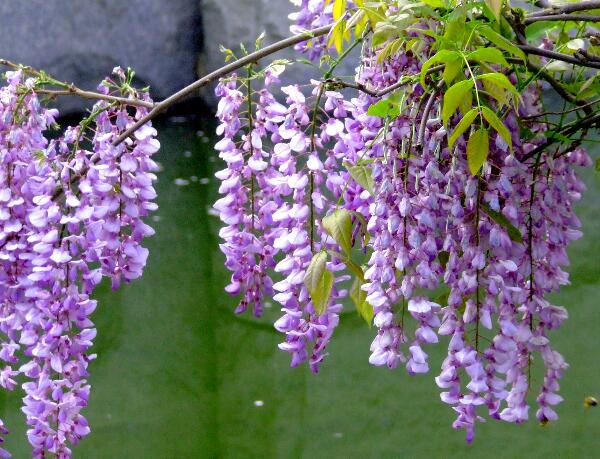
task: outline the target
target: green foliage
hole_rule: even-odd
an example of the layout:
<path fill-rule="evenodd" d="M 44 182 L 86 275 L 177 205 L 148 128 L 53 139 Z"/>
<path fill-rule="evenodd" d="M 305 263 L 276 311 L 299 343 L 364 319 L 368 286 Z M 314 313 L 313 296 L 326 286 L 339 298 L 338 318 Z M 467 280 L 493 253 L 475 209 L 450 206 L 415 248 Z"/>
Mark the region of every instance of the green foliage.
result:
<path fill-rule="evenodd" d="M 326 269 L 327 255 L 327 251 L 320 251 L 314 255 L 306 272 L 304 282 L 312 301 L 314 310 L 317 315 L 321 315 L 326 311 L 333 285 L 334 279 L 334 275 Z"/>
<path fill-rule="evenodd" d="M 474 85 L 473 80 L 464 80 L 455 84 L 448 89 L 444 95 L 442 109 L 442 120 L 444 125 L 446 125 L 453 114 L 455 113 L 459 106 L 466 96 L 466 94 L 471 92 Z"/>
<path fill-rule="evenodd" d="M 374 194 L 373 189 L 374 185 L 374 181 L 372 177 L 371 169 L 365 166 L 361 165 L 352 165 L 346 162 L 344 165 L 352 177 L 362 188 L 366 190 L 372 195 Z"/>
<path fill-rule="evenodd" d="M 471 134 L 467 144 L 467 157 L 469 169 L 473 176 L 477 174 L 487 159 L 489 151 L 489 135 L 487 129 L 482 126 Z"/>
<path fill-rule="evenodd" d="M 324 229 L 335 241 L 346 255 L 350 256 L 352 248 L 352 217 L 350 212 L 345 209 L 338 209 L 323 218 L 322 223 Z"/>
<path fill-rule="evenodd" d="M 472 123 L 478 115 L 479 111 L 476 107 L 467 112 L 458 124 L 449 138 L 448 143 L 450 149 L 462 134 L 470 127 Z"/>
<path fill-rule="evenodd" d="M 490 218 L 505 229 L 510 239 L 515 242 L 519 243 L 523 243 L 523 238 L 521 232 L 502 214 L 494 210 L 487 204 L 487 203 L 483 202 L 479 204 L 481 207 Z"/>
<path fill-rule="evenodd" d="M 372 306 L 366 301 L 367 293 L 361 289 L 363 282 L 357 277 L 354 281 L 349 291 L 349 295 L 355 306 L 357 311 L 362 318 L 367 322 L 367 324 L 371 325 L 374 314 Z"/>

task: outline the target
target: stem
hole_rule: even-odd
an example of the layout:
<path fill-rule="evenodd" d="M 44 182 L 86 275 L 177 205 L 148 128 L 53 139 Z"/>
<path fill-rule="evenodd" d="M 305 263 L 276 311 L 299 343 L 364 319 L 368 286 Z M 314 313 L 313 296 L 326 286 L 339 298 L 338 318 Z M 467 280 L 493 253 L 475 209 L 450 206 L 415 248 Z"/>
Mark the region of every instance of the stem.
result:
<path fill-rule="evenodd" d="M 251 138 L 253 127 L 252 96 L 252 64 L 247 66 L 247 99 L 248 121 L 248 136 L 247 140 L 249 143 L 249 154 L 252 155 L 253 146 L 252 145 L 252 138 Z M 251 231 L 254 235 L 255 227 L 255 187 L 254 174 L 251 170 L 250 175 L 250 180 L 251 220 Z"/>
<path fill-rule="evenodd" d="M 475 342 L 475 348 L 478 353 L 479 350 L 479 336 L 480 314 L 480 293 L 479 289 L 480 275 L 480 269 L 477 267 L 476 274 L 476 319 Z M 481 188 L 481 177 L 479 174 L 477 177 L 476 212 L 475 223 L 475 227 L 476 243 L 478 249 L 480 245 L 479 223 L 480 221 L 480 210 Z"/>
<path fill-rule="evenodd" d="M 315 37 L 323 36 L 330 32 L 332 24 L 324 26 L 303 32 L 275 43 L 255 52 L 249 54 L 231 63 L 222 67 L 199 79 L 160 102 L 156 103 L 151 111 L 137 122 L 121 134 L 115 141 L 115 145 L 119 145 L 141 127 L 171 106 L 185 97 L 212 82 L 250 64 L 255 63 L 261 59 L 279 51 Z"/>
<path fill-rule="evenodd" d="M 311 125 L 310 141 L 311 147 L 311 154 L 316 152 L 316 129 L 318 118 L 318 111 L 325 88 L 325 84 L 321 84 L 318 91 L 312 116 Z M 310 170 L 309 175 L 309 186 L 310 230 L 310 249 L 314 254 L 314 220 L 314 205 L 312 197 L 314 190 L 314 174 Z M 329 79 L 338 65 L 342 62 L 359 43 L 362 42 L 362 38 L 359 38 L 338 57 L 333 63 L 329 69 L 324 75 L 325 80 Z"/>
<path fill-rule="evenodd" d="M 572 15 L 568 14 L 558 14 L 552 15 L 530 17 L 526 17 L 523 21 L 524 24 L 527 25 L 540 21 L 570 21 L 593 22 L 600 22 L 600 16 L 597 15 L 585 14 Z"/>
<path fill-rule="evenodd" d="M 582 1 L 560 5 L 552 6 L 545 10 L 532 13 L 528 14 L 525 18 L 530 18 L 534 17 L 545 16 L 568 13 L 582 11 L 597 9 L 600 9 L 600 1 L 596 0 L 591 0 L 589 1 Z M 550 3 L 545 1 L 545 5 Z"/>

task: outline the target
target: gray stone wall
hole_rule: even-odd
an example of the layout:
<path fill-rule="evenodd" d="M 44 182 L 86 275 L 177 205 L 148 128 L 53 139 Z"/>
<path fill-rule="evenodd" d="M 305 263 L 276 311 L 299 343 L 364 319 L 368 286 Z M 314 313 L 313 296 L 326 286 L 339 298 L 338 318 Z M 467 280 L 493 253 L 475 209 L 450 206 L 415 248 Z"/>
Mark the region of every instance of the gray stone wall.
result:
<path fill-rule="evenodd" d="M 141 82 L 151 85 L 154 97 L 161 98 L 192 82 L 196 76 L 197 59 L 201 49 L 201 20 L 199 0 L 1 0 L 0 5 L 0 56 L 12 60 L 44 69 L 60 79 L 75 83 L 87 89 L 92 89 L 117 65 L 134 68 Z M 81 106 L 81 101 L 72 100 L 62 102 L 61 109 L 68 111 Z"/>
<path fill-rule="evenodd" d="M 201 0 L 204 29 L 204 52 L 200 58 L 199 73 L 215 70 L 223 65 L 223 55 L 219 51 L 219 43 L 238 52 L 240 41 L 249 46 L 249 50 L 253 50 L 255 40 L 262 32 L 266 33 L 264 44 L 271 44 L 290 35 L 289 27 L 291 23 L 287 16 L 297 8 L 288 0 Z M 306 65 L 295 65 L 286 72 L 284 82 L 291 83 L 295 82 L 308 83 L 311 77 L 319 77 L 319 72 Z M 350 58 L 347 63 L 339 67 L 339 75 L 352 75 L 355 64 Z M 274 58 L 293 58 L 299 56 L 290 50 L 283 50 L 273 57 L 265 59 L 265 63 Z M 203 92 L 203 97 L 210 102 L 214 102 L 214 96 L 211 91 L 211 87 Z"/>
<path fill-rule="evenodd" d="M 190 83 L 197 77 L 223 65 L 223 56 L 219 51 L 219 44 L 238 50 L 241 41 L 253 48 L 255 39 L 265 30 L 265 45 L 289 36 L 290 21 L 287 16 L 295 7 L 287 0 L 0 0 L 0 57 L 44 69 L 61 80 L 72 82 L 85 89 L 94 89 L 103 77 L 117 65 L 134 68 L 141 83 L 151 85 L 154 99 L 161 99 Z M 288 73 L 287 82 L 308 82 L 309 78 L 318 74 L 305 65 L 297 65 Z M 59 105 L 63 113 L 83 108 L 85 102 L 74 98 L 62 98 Z M 213 86 L 201 92 L 207 102 L 214 104 Z M 292 52 L 288 50 L 279 53 L 277 57 L 292 57 Z M 351 68 L 347 67 L 341 71 L 351 75 Z"/>

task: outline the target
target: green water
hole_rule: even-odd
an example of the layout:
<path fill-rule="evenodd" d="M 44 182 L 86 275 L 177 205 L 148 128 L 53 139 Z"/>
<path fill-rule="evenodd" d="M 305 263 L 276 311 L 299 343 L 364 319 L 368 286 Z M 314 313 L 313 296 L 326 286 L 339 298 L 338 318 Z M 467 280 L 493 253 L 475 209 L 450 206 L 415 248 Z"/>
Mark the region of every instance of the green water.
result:
<path fill-rule="evenodd" d="M 317 377 L 303 368 L 290 370 L 288 356 L 276 348 L 281 338 L 270 325 L 279 312 L 275 306 L 259 321 L 231 314 L 236 301 L 222 292 L 227 277 L 217 243 L 218 220 L 206 213 L 217 194 L 213 173 L 219 166 L 209 145 L 196 130 L 212 130 L 208 125 L 188 126 L 167 123 L 160 126 L 162 171 L 158 182 L 160 219 L 152 224 L 158 233 L 147 243 L 151 253 L 144 278 L 115 293 L 105 286 L 97 295 L 100 305 L 94 316 L 98 331 L 95 349 L 99 357 L 91 366 L 92 393 L 87 414 L 93 432 L 75 449 L 75 458 L 169 459 L 174 458 L 497 458 L 565 458 L 600 457 L 600 408 L 584 411 L 581 404 L 585 395 L 600 395 L 600 362 L 598 348 L 600 265 L 600 174 L 585 175 L 590 189 L 579 209 L 586 236 L 571 247 L 573 284 L 559 295 L 558 302 L 567 306 L 571 317 L 553 339 L 571 365 L 561 388 L 566 401 L 558 409 L 561 421 L 543 428 L 532 422 L 521 427 L 492 421 L 479 425 L 474 445 L 464 443 L 464 433 L 450 429 L 454 413 L 440 401 L 433 374 L 410 378 L 403 369 L 392 371 L 370 366 L 367 361 L 373 333 L 353 314 L 345 315 L 329 349 L 330 354 Z M 1 414 L 11 431 L 6 444 L 17 459 L 30 457 L 25 438 L 24 417 L 20 411 L 20 394 L 1 395 Z M 442 360 L 441 348 L 431 354 L 431 366 L 435 372 Z M 190 180 L 187 186 L 176 185 L 176 179 Z"/>

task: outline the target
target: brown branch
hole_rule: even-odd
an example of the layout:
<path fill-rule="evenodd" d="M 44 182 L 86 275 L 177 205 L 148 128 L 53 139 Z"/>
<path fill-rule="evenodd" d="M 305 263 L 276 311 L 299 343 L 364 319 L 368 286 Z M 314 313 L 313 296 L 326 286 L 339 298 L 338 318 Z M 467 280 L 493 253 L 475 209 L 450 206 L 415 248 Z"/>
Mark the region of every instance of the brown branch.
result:
<path fill-rule="evenodd" d="M 565 14 L 553 14 L 549 15 L 531 17 L 527 16 L 523 19 L 523 24 L 528 25 L 536 22 L 543 21 L 570 21 L 593 22 L 600 22 L 600 16 L 596 15 L 586 14 L 579 14 L 575 15 Z"/>
<path fill-rule="evenodd" d="M 566 124 L 563 128 L 556 131 L 563 136 L 568 137 L 575 134 L 580 131 L 584 131 L 596 127 L 600 121 L 600 113 L 586 117 L 572 123 Z M 549 138 L 545 143 L 540 145 L 524 156 L 521 160 L 522 163 L 538 155 L 550 146 L 558 141 L 556 138 Z"/>
<path fill-rule="evenodd" d="M 47 78 L 49 86 L 55 86 L 64 87 L 65 89 L 56 90 L 48 89 L 32 89 L 31 91 L 37 94 L 44 94 L 51 97 L 66 96 L 77 96 L 85 99 L 98 100 L 105 100 L 111 102 L 115 102 L 126 105 L 146 107 L 150 109 L 154 107 L 153 103 L 144 100 L 133 98 L 128 98 L 109 95 L 91 91 L 83 90 L 72 84 L 61 82 L 54 78 L 32 67 L 15 63 L 6 59 L 0 59 L 0 65 L 12 68 L 16 70 L 22 70 L 27 73 L 39 78 Z"/>
<path fill-rule="evenodd" d="M 47 95 L 51 97 L 66 96 L 77 96 L 86 99 L 99 100 L 103 100 L 111 102 L 116 102 L 125 105 L 145 107 L 151 109 L 156 105 L 154 103 L 134 98 L 128 98 L 109 95 L 90 91 L 82 90 L 72 85 L 71 88 L 67 90 L 58 90 L 42 89 L 32 90 L 33 93 Z"/>
<path fill-rule="evenodd" d="M 566 54 L 548 50 L 538 48 L 534 46 L 526 44 L 519 44 L 518 47 L 527 54 L 535 55 L 565 62 L 580 66 L 598 69 L 600 69 L 600 62 L 588 61 Z"/>
<path fill-rule="evenodd" d="M 581 1 L 574 3 L 568 3 L 561 5 L 552 6 L 549 8 L 544 10 L 531 13 L 526 16 L 526 18 L 530 18 L 540 16 L 546 16 L 560 14 L 566 14 L 574 12 L 585 11 L 597 9 L 600 9 L 600 1 L 596 0 L 589 1 Z"/>
<path fill-rule="evenodd" d="M 284 49 L 310 39 L 325 35 L 331 31 L 332 24 L 303 32 L 291 37 L 282 40 L 250 54 L 218 69 L 189 85 L 160 102 L 156 103 L 154 107 L 150 112 L 121 134 L 115 141 L 115 145 L 120 144 L 141 127 L 171 106 L 185 97 L 212 82 L 250 64 L 255 63 L 261 59 Z"/>
<path fill-rule="evenodd" d="M 197 80 L 164 100 L 154 104 L 152 110 L 126 130 L 113 142 L 114 147 L 120 144 L 132 135 L 140 128 L 153 119 L 158 115 L 183 98 L 204 86 L 216 80 L 250 64 L 255 63 L 261 59 L 281 50 L 310 39 L 325 35 L 331 31 L 332 24 L 306 31 L 282 40 L 250 54 L 218 69 L 211 73 Z M 58 189 L 53 196 L 53 200 L 58 198 L 63 194 L 63 189 Z M 92 164 L 98 161 L 99 156 L 95 153 L 90 159 Z M 80 177 L 87 171 L 85 169 L 79 172 L 78 177 Z"/>

